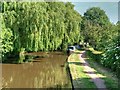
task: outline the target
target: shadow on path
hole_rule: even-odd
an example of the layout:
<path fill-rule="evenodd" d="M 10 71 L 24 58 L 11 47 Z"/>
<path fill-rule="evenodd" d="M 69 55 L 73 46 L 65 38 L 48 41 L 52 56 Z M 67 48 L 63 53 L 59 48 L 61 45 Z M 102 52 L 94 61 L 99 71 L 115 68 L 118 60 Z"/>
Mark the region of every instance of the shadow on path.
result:
<path fill-rule="evenodd" d="M 78 79 L 74 79 L 73 81 L 76 85 L 77 86 L 73 89 L 77 90 L 75 89 L 80 90 L 106 90 L 106 88 L 102 87 L 97 88 L 96 86 L 96 88 L 92 85 L 94 85 L 94 81 L 98 82 L 99 84 L 99 79 L 104 79 L 102 78 L 95 78 L 91 80 L 91 78 L 76 78 Z M 88 83 L 89 81 L 89 85 Z M 79 82 L 79 83 L 78 84 L 78 82 Z M 113 88 L 113 90 L 114 90 L 114 89 Z M 115 88 L 115 90 L 116 90 L 116 89 Z"/>
<path fill-rule="evenodd" d="M 96 71 L 95 73 L 95 69 L 91 68 L 89 64 L 85 59 L 85 51 L 84 51 L 80 54 L 79 55 L 80 63 L 84 63 L 83 66 L 84 69 L 83 72 L 84 73 L 89 76 L 92 82 L 94 82 L 94 83 L 98 89 L 102 90 L 104 89 L 105 90 L 106 90 L 106 85 L 105 87 L 104 80 L 103 81 L 102 77 L 98 76 Z M 102 89 L 101 89 L 101 88 L 102 88 Z"/>

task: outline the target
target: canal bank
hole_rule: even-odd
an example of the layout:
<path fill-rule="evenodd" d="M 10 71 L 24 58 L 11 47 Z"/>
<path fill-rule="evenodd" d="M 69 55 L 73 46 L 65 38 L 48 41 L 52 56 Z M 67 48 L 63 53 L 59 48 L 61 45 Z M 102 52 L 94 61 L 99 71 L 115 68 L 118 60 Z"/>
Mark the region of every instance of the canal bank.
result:
<path fill-rule="evenodd" d="M 73 90 L 75 88 L 81 88 L 79 87 L 80 85 L 79 86 L 80 82 L 77 80 L 78 76 L 76 71 L 77 69 L 75 63 L 78 63 L 78 60 L 77 62 L 73 56 L 75 55 L 71 54 L 68 58 L 67 63 L 68 61 L 68 67 L 70 75 L 72 86 Z"/>
<path fill-rule="evenodd" d="M 71 54 L 68 58 L 68 62 L 67 60 L 68 64 L 68 65 L 71 77 L 71 81 L 73 86 L 73 89 L 80 88 L 81 89 L 88 88 L 88 89 L 92 88 L 96 88 L 96 87 L 94 83 L 91 79 L 84 71 L 84 69 L 85 63 L 82 63 L 79 57 L 81 55 L 82 55 L 83 52 L 81 51 L 77 51 L 79 52 L 75 52 Z"/>

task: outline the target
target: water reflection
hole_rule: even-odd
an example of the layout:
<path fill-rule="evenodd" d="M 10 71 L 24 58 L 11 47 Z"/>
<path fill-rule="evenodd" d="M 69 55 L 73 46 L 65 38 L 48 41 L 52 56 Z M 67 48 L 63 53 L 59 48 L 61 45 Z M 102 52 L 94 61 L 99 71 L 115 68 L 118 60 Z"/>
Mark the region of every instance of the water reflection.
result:
<path fill-rule="evenodd" d="M 2 67 L 3 73 L 2 71 L 3 83 L 3 87 L 14 88 L 48 88 L 61 87 L 65 88 L 63 87 L 71 88 L 71 83 L 66 71 L 65 64 L 64 66 L 67 57 L 62 53 L 60 52 L 45 53 L 41 53 L 40 52 L 36 53 L 32 53 L 37 55 L 42 54 L 47 54 L 47 57 L 45 58 L 38 58 L 34 60 L 34 62 L 27 63 L 21 64 L 3 64 Z"/>

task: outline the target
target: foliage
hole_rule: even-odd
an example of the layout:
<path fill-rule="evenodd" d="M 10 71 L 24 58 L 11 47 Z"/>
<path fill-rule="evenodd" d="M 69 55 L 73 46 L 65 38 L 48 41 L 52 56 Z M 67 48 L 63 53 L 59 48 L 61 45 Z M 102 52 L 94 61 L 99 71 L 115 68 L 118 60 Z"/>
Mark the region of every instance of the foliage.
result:
<path fill-rule="evenodd" d="M 120 37 L 117 33 L 118 36 L 117 37 L 113 39 L 113 42 L 109 44 L 110 45 L 105 48 L 106 50 L 102 59 L 101 62 L 103 65 L 110 68 L 114 71 L 116 71 L 120 76 Z M 120 23 L 117 24 L 118 33 L 120 33 Z"/>
<path fill-rule="evenodd" d="M 107 88 L 107 89 L 112 90 L 116 89 L 114 88 L 119 88 L 118 83 L 118 78 L 117 80 L 116 76 L 114 72 L 110 72 L 112 71 L 107 69 L 102 65 L 101 66 L 100 62 L 96 62 L 94 58 L 90 57 L 92 58 L 89 58 L 89 60 L 87 60 L 89 64 L 91 67 L 96 69 L 98 75 L 101 75 L 99 74 L 103 75 L 104 78 L 101 79 L 104 79 L 105 82 L 104 82 Z M 87 52 L 87 55 L 89 55 L 87 50 L 86 54 Z M 100 59 L 99 58 L 99 60 L 100 60 Z"/>
<path fill-rule="evenodd" d="M 87 50 L 86 54 L 90 57 L 88 58 L 91 58 L 99 63 L 100 63 L 102 55 L 102 53 L 99 53 L 93 49 L 94 50 Z M 97 52 L 97 53 L 96 54 L 96 52 Z"/>
<path fill-rule="evenodd" d="M 2 14 L 5 26 L 6 26 L 4 30 L 3 30 L 4 32 L 7 28 L 8 33 L 13 36 L 12 42 L 6 41 L 4 42 L 8 43 L 12 43 L 13 49 L 14 54 L 18 54 L 20 49 L 24 47 L 26 51 L 36 51 L 34 52 L 41 51 L 47 51 L 60 50 L 64 50 L 67 48 L 68 44 L 78 43 L 80 39 L 81 35 L 80 34 L 80 30 L 81 16 L 74 10 L 74 6 L 70 3 L 56 2 L 17 2 L 13 1 L 15 2 L 3 2 L 2 7 Z M 9 37 L 8 40 L 10 37 L 9 35 Z"/>
<path fill-rule="evenodd" d="M 100 9 L 99 7 L 93 7 L 89 9 L 84 13 L 84 18 L 88 20 L 101 26 L 109 24 L 109 20 L 106 14 L 105 15 L 105 11 Z"/>
<path fill-rule="evenodd" d="M 95 7 L 88 9 L 84 14 L 83 21 L 82 19 L 81 29 L 82 29 L 81 31 L 84 38 L 84 41 L 89 43 L 93 47 L 98 50 L 104 50 L 106 43 L 108 43 L 109 42 L 111 38 L 110 39 L 111 35 L 112 29 L 111 30 L 112 25 L 109 20 L 107 16 L 104 11 L 97 7 Z"/>
<path fill-rule="evenodd" d="M 9 53 L 7 52 L 11 52 L 13 50 L 13 46 L 12 37 L 13 37 L 12 30 L 10 28 L 6 28 L 6 26 L 5 26 L 3 18 L 1 13 L 0 12 L 0 17 L 1 23 L 0 21 L 1 26 L 0 37 L 0 42 L 1 46 L 0 44 L 0 50 L 2 53 L 2 59 L 4 60 L 5 59 L 7 54 Z"/>
<path fill-rule="evenodd" d="M 87 53 L 90 57 L 91 58 L 96 61 L 103 65 L 104 66 L 111 69 L 112 70 L 118 74 L 119 77 L 120 75 L 120 55 L 119 57 L 120 53 L 120 35 L 119 37 L 120 29 L 120 24 L 119 22 L 116 26 L 116 30 L 115 28 L 114 30 L 118 31 L 114 33 L 116 33 L 116 35 L 112 37 L 112 39 L 109 44 L 106 44 L 106 47 L 103 49 L 105 49 L 103 53 L 103 54 L 98 53 L 94 53 L 95 50 L 93 49 L 89 49 L 87 52 Z"/>
<path fill-rule="evenodd" d="M 106 51 L 101 62 L 104 66 L 108 67 L 115 71 L 117 71 L 118 65 L 118 63 L 120 59 L 119 53 L 120 51 L 120 47 L 117 46 L 116 43 L 112 43 L 114 44 L 110 44 L 106 49 Z"/>

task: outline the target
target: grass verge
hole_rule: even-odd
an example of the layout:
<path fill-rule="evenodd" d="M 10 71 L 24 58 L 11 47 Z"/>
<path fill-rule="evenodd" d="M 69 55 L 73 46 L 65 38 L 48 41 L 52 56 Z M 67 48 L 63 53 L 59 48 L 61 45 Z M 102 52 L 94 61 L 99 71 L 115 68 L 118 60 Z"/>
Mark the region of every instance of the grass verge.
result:
<path fill-rule="evenodd" d="M 116 75 L 115 76 L 115 72 L 114 74 L 111 70 L 107 69 L 100 64 L 92 58 L 90 58 L 88 54 L 86 55 L 88 59 L 87 58 L 87 62 L 91 65 L 90 66 L 96 70 L 97 72 L 97 74 L 104 76 L 106 76 L 102 79 L 105 81 L 105 84 L 108 90 L 118 90 L 120 87 L 118 85 L 118 79 Z"/>
<path fill-rule="evenodd" d="M 85 68 L 81 65 L 79 64 L 81 64 L 77 53 L 75 53 L 71 55 L 68 60 L 68 64 L 70 69 L 71 77 L 72 75 L 72 80 L 74 88 L 82 88 L 80 89 L 88 88 L 86 89 L 92 88 L 92 89 L 97 87 L 95 86 L 94 82 L 92 82 L 90 77 L 84 73 L 83 69 Z"/>

